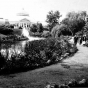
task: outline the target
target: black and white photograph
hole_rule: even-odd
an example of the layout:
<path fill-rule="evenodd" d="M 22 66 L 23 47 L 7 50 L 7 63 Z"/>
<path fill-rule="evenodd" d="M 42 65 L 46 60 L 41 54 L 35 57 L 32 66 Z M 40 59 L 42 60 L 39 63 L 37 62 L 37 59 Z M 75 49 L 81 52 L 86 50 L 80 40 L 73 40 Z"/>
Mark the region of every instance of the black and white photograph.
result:
<path fill-rule="evenodd" d="M 88 88 L 88 0 L 0 0 L 0 88 Z"/>

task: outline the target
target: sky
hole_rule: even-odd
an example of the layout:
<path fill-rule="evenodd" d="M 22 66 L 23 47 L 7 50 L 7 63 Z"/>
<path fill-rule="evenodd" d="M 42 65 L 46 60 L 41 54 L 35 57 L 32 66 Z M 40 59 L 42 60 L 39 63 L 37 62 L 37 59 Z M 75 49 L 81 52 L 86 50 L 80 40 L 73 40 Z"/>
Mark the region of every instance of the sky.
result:
<path fill-rule="evenodd" d="M 27 12 L 29 15 L 29 17 L 28 17 L 30 21 L 35 22 L 39 21 L 40 22 L 44 24 L 45 24 L 46 16 L 47 15 L 49 11 L 53 10 L 54 11 L 58 10 L 62 16 L 61 20 L 62 19 L 66 16 L 66 14 L 69 12 L 74 11 L 78 12 L 76 11 L 88 11 L 88 0 L 0 0 L 0 18 L 4 18 L 9 20 L 10 21 L 15 21 L 19 20 L 17 14 L 23 11 L 21 10 L 24 9 L 26 13 Z"/>

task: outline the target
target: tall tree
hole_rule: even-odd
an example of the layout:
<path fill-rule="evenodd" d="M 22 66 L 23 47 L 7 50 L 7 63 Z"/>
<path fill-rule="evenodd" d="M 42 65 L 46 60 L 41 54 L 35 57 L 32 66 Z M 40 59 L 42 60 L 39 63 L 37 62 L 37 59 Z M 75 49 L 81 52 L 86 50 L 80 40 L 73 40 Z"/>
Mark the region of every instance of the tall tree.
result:
<path fill-rule="evenodd" d="M 57 24 L 59 24 L 59 19 L 61 16 L 59 11 L 54 11 L 56 12 L 50 11 L 47 16 L 46 22 L 48 23 L 48 27 L 50 32 L 52 28 Z"/>
<path fill-rule="evenodd" d="M 71 32 L 73 36 L 76 32 L 82 31 L 84 26 L 85 26 L 85 19 L 87 15 L 86 11 L 83 11 L 79 12 L 70 12 L 68 13 L 66 18 L 63 20 L 62 19 L 62 24 L 68 25 L 67 26 L 67 27 Z"/>
<path fill-rule="evenodd" d="M 68 20 L 76 20 L 74 19 L 78 20 L 81 19 L 85 21 L 86 15 L 87 17 L 87 12 L 85 11 L 76 12 L 72 11 L 74 12 L 70 12 L 65 16 L 68 18 L 70 19 Z"/>

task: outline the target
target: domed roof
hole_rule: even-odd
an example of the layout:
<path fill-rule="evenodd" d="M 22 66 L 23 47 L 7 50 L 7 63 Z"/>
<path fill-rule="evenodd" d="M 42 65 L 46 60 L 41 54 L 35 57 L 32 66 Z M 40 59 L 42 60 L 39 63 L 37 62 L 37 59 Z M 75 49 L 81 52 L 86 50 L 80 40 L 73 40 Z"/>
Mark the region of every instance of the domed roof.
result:
<path fill-rule="evenodd" d="M 20 22 L 30 22 L 28 19 L 24 18 L 25 19 L 21 19 Z"/>
<path fill-rule="evenodd" d="M 29 16 L 29 15 L 23 8 L 21 12 L 16 15 L 18 16 Z"/>

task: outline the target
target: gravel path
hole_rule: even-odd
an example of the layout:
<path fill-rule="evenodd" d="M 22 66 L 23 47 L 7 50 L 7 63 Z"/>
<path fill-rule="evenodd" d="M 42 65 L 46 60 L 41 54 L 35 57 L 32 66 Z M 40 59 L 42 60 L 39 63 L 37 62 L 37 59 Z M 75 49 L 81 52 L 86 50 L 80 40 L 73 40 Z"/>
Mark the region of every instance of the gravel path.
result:
<path fill-rule="evenodd" d="M 67 59 L 63 60 L 63 63 L 71 65 L 79 65 L 88 66 L 88 48 L 81 45 L 77 44 L 78 51 L 74 56 Z"/>

